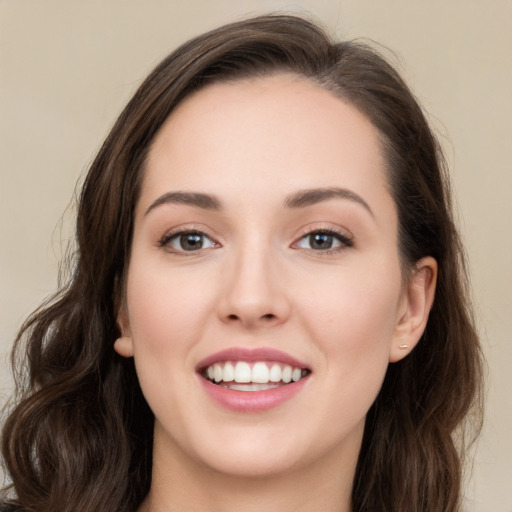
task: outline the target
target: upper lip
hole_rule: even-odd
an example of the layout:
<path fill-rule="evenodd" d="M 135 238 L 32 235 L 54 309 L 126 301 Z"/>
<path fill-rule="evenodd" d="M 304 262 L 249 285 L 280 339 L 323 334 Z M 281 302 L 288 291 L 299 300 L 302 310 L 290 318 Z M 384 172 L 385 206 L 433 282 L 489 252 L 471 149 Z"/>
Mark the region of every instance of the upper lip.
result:
<path fill-rule="evenodd" d="M 196 370 L 200 371 L 215 363 L 225 361 L 241 361 L 250 362 L 265 361 L 280 362 L 298 368 L 309 369 L 305 363 L 297 359 L 282 351 L 267 347 L 250 349 L 241 347 L 233 347 L 215 353 L 205 358 L 196 365 Z"/>

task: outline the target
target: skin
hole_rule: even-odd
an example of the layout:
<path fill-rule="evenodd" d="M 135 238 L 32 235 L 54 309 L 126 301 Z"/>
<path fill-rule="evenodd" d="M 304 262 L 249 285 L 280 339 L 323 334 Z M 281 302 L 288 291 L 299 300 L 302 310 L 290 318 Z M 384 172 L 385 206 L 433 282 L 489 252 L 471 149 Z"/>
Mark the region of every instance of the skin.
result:
<path fill-rule="evenodd" d="M 397 245 L 397 215 L 384 173 L 385 164 L 375 127 L 352 106 L 303 79 L 287 75 L 212 85 L 183 100 L 163 126 L 151 147 L 135 217 L 134 235 L 123 308 L 118 319 L 123 336 L 116 341 L 115 348 L 124 357 L 134 357 L 142 389 L 156 417 L 153 478 L 150 493 L 140 510 L 158 512 L 175 510 L 254 511 L 350 510 L 350 495 L 367 412 L 380 389 L 388 364 L 406 356 L 422 335 L 434 296 L 436 264 L 432 257 L 419 261 L 408 279 L 403 279 Z M 272 347 L 306 362 L 312 372 L 300 393 L 276 408 L 257 413 L 229 411 L 216 404 L 204 391 L 195 368 L 206 356 L 231 347 Z M 284 202 L 301 190 L 334 187 L 350 191 L 352 197 L 331 197 L 307 206 L 289 208 Z M 221 205 L 219 210 L 158 199 L 175 191 L 214 195 Z M 205 234 L 202 250 L 184 251 L 171 233 L 193 229 Z M 308 232 L 334 230 L 343 236 L 330 251 L 313 247 Z"/>

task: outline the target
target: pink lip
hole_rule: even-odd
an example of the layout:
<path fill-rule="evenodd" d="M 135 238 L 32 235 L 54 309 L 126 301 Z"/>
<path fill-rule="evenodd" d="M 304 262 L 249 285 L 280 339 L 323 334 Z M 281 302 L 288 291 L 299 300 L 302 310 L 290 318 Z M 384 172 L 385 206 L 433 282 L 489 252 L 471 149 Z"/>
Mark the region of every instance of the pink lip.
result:
<path fill-rule="evenodd" d="M 245 348 L 231 348 L 211 355 L 202 360 L 196 367 L 197 374 L 200 382 L 207 394 L 218 404 L 224 408 L 237 412 L 262 412 L 278 406 L 293 397 L 302 390 L 310 375 L 302 378 L 301 380 L 263 391 L 241 391 L 233 390 L 211 382 L 203 377 L 201 373 L 204 369 L 217 362 L 230 361 L 243 361 L 247 362 L 266 361 L 278 362 L 302 369 L 309 369 L 306 364 L 283 352 L 270 348 L 249 349 Z"/>
<path fill-rule="evenodd" d="M 201 361 L 196 367 L 196 371 L 200 371 L 205 368 L 217 362 L 230 361 L 244 361 L 248 362 L 265 361 L 271 361 L 280 362 L 295 367 L 305 369 L 309 369 L 306 364 L 283 352 L 272 348 L 259 348 L 255 349 L 239 348 L 235 347 L 218 352 L 209 356 Z"/>
<path fill-rule="evenodd" d="M 304 386 L 309 379 L 309 375 L 296 382 L 291 383 L 267 390 L 261 391 L 235 391 L 213 383 L 206 379 L 198 375 L 201 384 L 207 393 L 216 403 L 225 408 L 237 412 L 261 412 L 276 407 L 295 396 Z"/>

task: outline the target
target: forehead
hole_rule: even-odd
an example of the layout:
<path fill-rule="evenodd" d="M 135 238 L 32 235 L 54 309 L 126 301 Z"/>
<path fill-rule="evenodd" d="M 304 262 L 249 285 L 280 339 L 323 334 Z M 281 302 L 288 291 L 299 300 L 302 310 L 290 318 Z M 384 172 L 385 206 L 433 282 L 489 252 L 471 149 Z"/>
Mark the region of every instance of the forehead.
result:
<path fill-rule="evenodd" d="M 370 121 L 355 108 L 328 91 L 302 78 L 286 75 L 268 77 L 210 85 L 187 97 L 171 114 L 157 135 L 150 150 L 143 185 L 143 196 L 152 196 L 172 189 L 197 190 L 223 195 L 243 191 L 266 196 L 288 193 L 292 189 L 340 186 L 348 188 L 361 195 L 388 194 L 384 170 L 385 166 L 377 131 Z"/>

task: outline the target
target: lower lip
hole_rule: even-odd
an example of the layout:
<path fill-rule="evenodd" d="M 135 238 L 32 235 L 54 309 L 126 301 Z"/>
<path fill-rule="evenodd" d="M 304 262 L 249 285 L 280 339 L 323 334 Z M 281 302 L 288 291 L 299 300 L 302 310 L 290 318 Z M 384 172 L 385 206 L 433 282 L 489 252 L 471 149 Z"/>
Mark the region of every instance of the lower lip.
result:
<path fill-rule="evenodd" d="M 301 391 L 309 377 L 308 375 L 298 381 L 267 390 L 259 391 L 243 391 L 233 390 L 213 383 L 199 375 L 200 381 L 207 394 L 218 404 L 227 409 L 237 412 L 262 412 L 276 407 L 289 400 Z"/>

